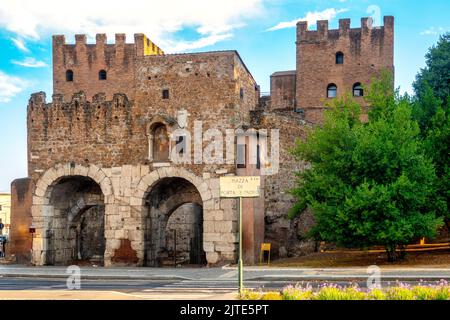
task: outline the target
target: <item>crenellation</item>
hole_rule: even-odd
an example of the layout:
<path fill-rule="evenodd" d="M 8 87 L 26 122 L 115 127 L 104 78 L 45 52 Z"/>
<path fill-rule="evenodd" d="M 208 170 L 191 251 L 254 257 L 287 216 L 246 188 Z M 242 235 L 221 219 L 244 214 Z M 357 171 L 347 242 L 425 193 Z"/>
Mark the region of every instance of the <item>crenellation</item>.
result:
<path fill-rule="evenodd" d="M 329 29 L 329 24 L 328 20 L 321 20 L 317 21 L 317 26 L 316 30 L 309 30 L 307 21 L 301 21 L 297 23 L 297 42 L 314 42 L 327 39 L 335 40 L 337 37 L 336 33 L 338 33 L 340 37 L 352 37 L 353 40 L 357 36 L 362 37 L 371 35 L 372 32 L 378 30 L 393 30 L 394 21 L 392 16 L 386 16 L 384 19 L 384 26 L 378 27 L 373 27 L 373 19 L 370 17 L 365 17 L 361 18 L 361 24 L 359 28 L 351 28 L 351 19 L 339 19 L 339 29 Z"/>
<path fill-rule="evenodd" d="M 96 34 L 96 44 L 97 48 L 100 48 L 106 45 L 107 43 L 107 35 L 105 34 Z"/>
<path fill-rule="evenodd" d="M 87 36 L 84 34 L 76 34 L 75 37 L 75 45 L 78 46 L 83 46 L 87 44 Z"/>
<path fill-rule="evenodd" d="M 370 17 L 365 17 L 361 18 L 361 27 L 362 33 L 363 35 L 367 35 L 371 30 L 373 27 L 373 19 Z"/>
<path fill-rule="evenodd" d="M 339 33 L 343 36 L 347 35 L 350 28 L 351 23 L 351 19 L 339 19 Z"/>
<path fill-rule="evenodd" d="M 327 37 L 328 31 L 328 27 L 329 25 L 328 20 L 321 20 L 317 21 L 317 32 L 320 37 L 325 38 Z"/>

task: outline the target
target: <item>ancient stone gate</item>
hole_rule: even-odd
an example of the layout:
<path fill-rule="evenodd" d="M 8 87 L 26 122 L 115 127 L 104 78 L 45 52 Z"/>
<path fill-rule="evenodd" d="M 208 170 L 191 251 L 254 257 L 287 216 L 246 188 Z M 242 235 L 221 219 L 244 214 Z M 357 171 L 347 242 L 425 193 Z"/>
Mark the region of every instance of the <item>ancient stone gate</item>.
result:
<path fill-rule="evenodd" d="M 167 255 L 167 238 L 166 227 L 172 214 L 186 204 L 194 204 L 202 209 L 202 223 L 201 246 L 207 263 L 214 264 L 221 260 L 232 261 L 236 258 L 237 226 L 234 199 L 220 199 L 218 190 L 219 186 L 218 179 L 200 178 L 181 168 L 160 168 L 150 172 L 148 166 L 125 166 L 113 168 L 100 168 L 94 165 L 85 166 L 69 163 L 55 166 L 44 173 L 37 183 L 33 197 L 32 216 L 36 231 L 33 246 L 33 262 L 38 265 L 51 264 L 66 264 L 81 260 L 100 260 L 106 266 L 113 264 L 134 264 L 144 266 L 158 266 Z"/>

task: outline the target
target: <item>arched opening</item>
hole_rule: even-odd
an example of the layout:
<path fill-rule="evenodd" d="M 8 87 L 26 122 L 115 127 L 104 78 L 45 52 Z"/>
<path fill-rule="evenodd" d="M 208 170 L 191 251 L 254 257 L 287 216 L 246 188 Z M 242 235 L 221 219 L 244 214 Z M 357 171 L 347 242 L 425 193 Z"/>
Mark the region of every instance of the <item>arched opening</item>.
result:
<path fill-rule="evenodd" d="M 170 140 L 168 135 L 166 126 L 161 123 L 156 123 L 151 130 L 152 146 L 152 161 L 168 161 L 169 159 Z"/>
<path fill-rule="evenodd" d="M 344 54 L 341 52 L 337 52 L 335 57 L 336 59 L 336 64 L 343 64 L 344 62 Z"/>
<path fill-rule="evenodd" d="M 353 96 L 356 97 L 363 97 L 364 95 L 364 90 L 362 84 L 358 82 L 353 85 Z"/>
<path fill-rule="evenodd" d="M 99 80 L 107 80 L 107 72 L 104 70 L 100 70 L 99 73 Z"/>
<path fill-rule="evenodd" d="M 72 70 L 67 70 L 66 73 L 66 81 L 69 82 L 73 82 L 74 76 L 74 74 Z"/>
<path fill-rule="evenodd" d="M 46 224 L 47 228 L 45 236 L 46 240 L 46 253 L 45 264 L 50 265 L 93 264 L 102 265 L 104 260 L 105 243 L 104 226 L 104 217 L 105 213 L 104 196 L 99 185 L 90 178 L 82 176 L 70 176 L 60 178 L 57 182 L 50 186 L 47 191 L 47 196 L 49 204 L 45 209 L 47 212 Z"/>
<path fill-rule="evenodd" d="M 329 84 L 327 88 L 327 98 L 336 98 L 337 96 L 337 86 L 333 83 L 331 84 Z"/>
<path fill-rule="evenodd" d="M 147 211 L 145 222 L 146 229 L 145 236 L 145 265 L 150 266 L 159 267 L 163 266 L 196 265 L 204 265 L 206 262 L 206 256 L 203 247 L 203 204 L 200 194 L 194 185 L 185 179 L 176 177 L 161 179 L 152 187 L 145 200 Z"/>

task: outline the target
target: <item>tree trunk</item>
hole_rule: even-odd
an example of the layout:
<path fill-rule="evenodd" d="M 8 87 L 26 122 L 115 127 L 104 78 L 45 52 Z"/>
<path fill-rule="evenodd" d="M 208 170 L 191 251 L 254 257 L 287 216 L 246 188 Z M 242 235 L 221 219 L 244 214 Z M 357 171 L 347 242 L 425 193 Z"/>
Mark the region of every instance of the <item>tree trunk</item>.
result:
<path fill-rule="evenodd" d="M 386 245 L 386 250 L 388 258 L 388 262 L 396 262 L 398 260 L 398 256 L 396 251 L 397 247 L 396 245 Z"/>

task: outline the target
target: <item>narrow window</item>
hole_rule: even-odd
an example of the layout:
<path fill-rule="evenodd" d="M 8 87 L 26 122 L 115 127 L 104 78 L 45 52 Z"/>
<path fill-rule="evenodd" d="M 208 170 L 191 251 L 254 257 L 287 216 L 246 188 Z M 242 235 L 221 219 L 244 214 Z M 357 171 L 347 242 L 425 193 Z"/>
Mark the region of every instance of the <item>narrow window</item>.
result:
<path fill-rule="evenodd" d="M 99 80 L 107 80 L 107 72 L 104 70 L 100 70 L 99 73 Z"/>
<path fill-rule="evenodd" d="M 162 99 L 169 99 L 169 91 L 168 89 L 164 89 L 162 92 Z"/>
<path fill-rule="evenodd" d="M 327 97 L 330 98 L 336 98 L 337 94 L 337 86 L 334 84 L 329 84 L 327 88 Z"/>
<path fill-rule="evenodd" d="M 363 97 L 364 95 L 364 90 L 361 84 L 361 83 L 358 82 L 353 85 L 353 96 L 356 97 Z"/>
<path fill-rule="evenodd" d="M 237 168 L 246 168 L 246 146 L 247 148 L 246 144 L 237 144 L 237 150 L 236 158 Z"/>
<path fill-rule="evenodd" d="M 257 158 L 256 169 L 260 169 L 261 167 L 261 153 L 260 146 L 258 143 L 257 148 Z"/>
<path fill-rule="evenodd" d="M 66 73 L 66 81 L 69 82 L 73 82 L 74 74 L 72 70 L 67 70 Z"/>
<path fill-rule="evenodd" d="M 242 88 L 240 88 L 240 99 L 243 100 L 244 98 L 244 89 Z"/>
<path fill-rule="evenodd" d="M 343 64 L 344 62 L 344 54 L 341 52 L 337 52 L 336 55 L 336 64 Z"/>

